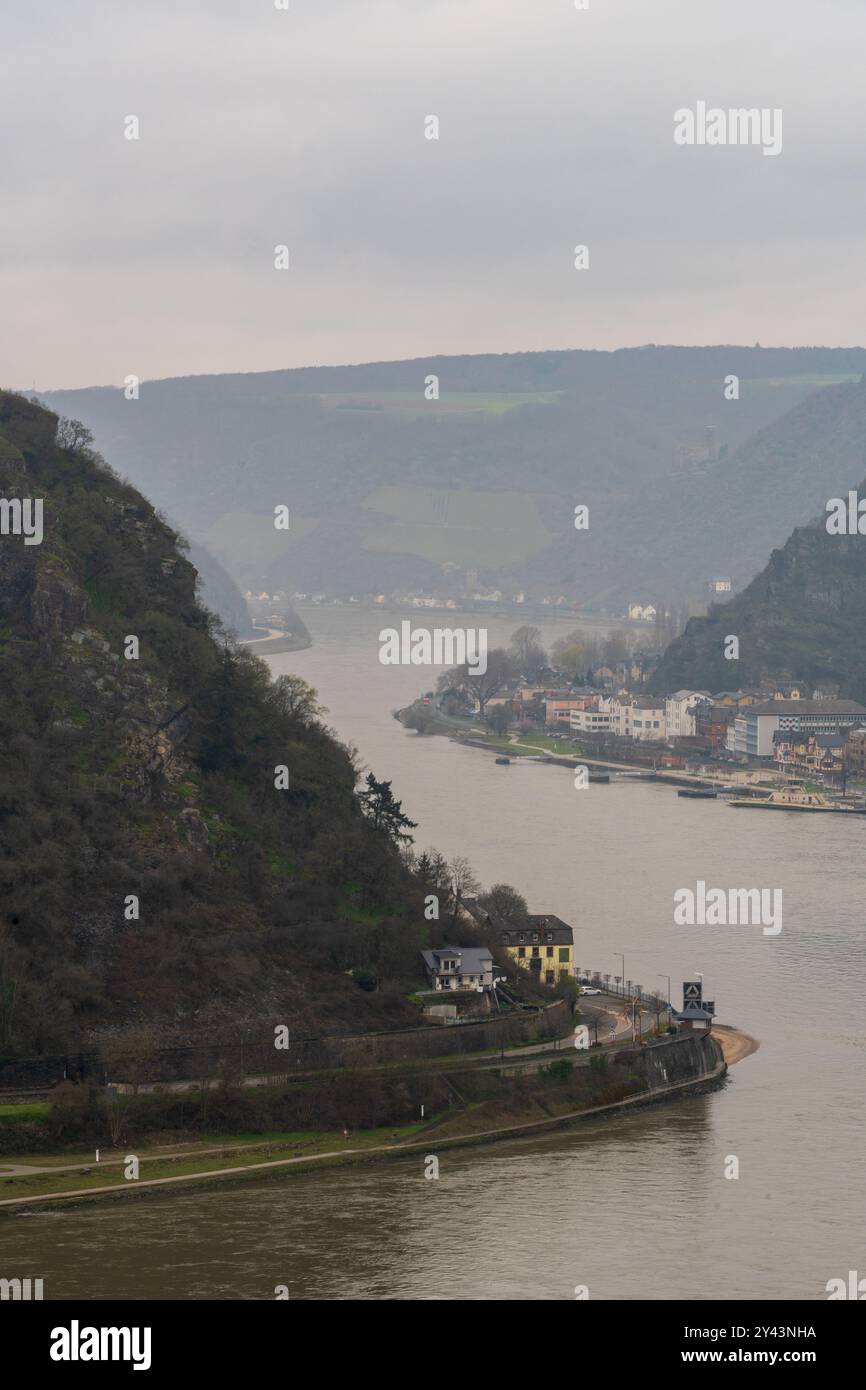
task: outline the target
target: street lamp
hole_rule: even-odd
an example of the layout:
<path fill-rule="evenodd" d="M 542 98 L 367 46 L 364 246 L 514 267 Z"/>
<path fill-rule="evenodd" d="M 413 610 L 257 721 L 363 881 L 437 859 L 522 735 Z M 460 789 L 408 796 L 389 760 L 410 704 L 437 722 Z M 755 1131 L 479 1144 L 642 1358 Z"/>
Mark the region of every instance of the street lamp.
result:
<path fill-rule="evenodd" d="M 613 952 L 621 959 L 622 965 L 622 976 L 623 986 L 625 986 L 625 980 L 624 953 L 620 952 Z"/>
<path fill-rule="evenodd" d="M 661 972 L 658 972 L 659 977 L 667 979 L 667 997 L 668 1009 L 671 1010 L 671 979 L 670 975 L 666 975 Z M 656 1027 L 657 1035 L 660 1035 L 660 1010 L 656 1009 L 656 1016 L 657 1020 Z M 667 1021 L 670 1028 L 670 1014 Z"/>

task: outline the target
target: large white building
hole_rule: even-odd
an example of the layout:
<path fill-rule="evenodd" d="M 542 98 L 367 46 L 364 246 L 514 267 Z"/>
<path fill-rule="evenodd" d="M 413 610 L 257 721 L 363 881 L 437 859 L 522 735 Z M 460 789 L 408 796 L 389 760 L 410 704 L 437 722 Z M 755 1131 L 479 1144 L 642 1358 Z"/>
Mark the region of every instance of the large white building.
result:
<path fill-rule="evenodd" d="M 665 713 L 663 701 L 658 697 L 636 697 L 628 695 L 613 696 L 610 701 L 610 729 L 612 733 L 639 741 L 662 741 L 665 736 Z"/>
<path fill-rule="evenodd" d="M 665 739 L 670 740 L 683 737 L 694 737 L 696 731 L 695 724 L 695 709 L 703 702 L 713 702 L 709 692 L 699 691 L 680 690 L 665 699 Z"/>
<path fill-rule="evenodd" d="M 841 729 L 854 727 L 863 721 L 866 711 L 862 705 L 850 700 L 771 700 L 764 704 L 747 707 L 738 712 L 728 737 L 728 748 L 738 754 L 755 757 L 772 757 L 774 753 L 774 735 L 777 730 L 791 732 L 831 735 Z"/>
<path fill-rule="evenodd" d="M 640 741 L 662 741 L 665 736 L 665 715 L 663 702 L 658 698 L 645 698 L 637 697 L 631 707 L 627 729 L 628 736 Z"/>

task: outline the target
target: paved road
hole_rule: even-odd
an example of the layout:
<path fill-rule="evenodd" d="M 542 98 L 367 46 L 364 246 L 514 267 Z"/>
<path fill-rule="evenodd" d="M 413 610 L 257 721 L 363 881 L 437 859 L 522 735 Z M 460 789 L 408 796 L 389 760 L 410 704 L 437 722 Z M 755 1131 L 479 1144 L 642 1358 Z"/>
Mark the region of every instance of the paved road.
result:
<path fill-rule="evenodd" d="M 263 644 L 287 637 L 289 634 L 285 631 L 267 628 L 267 635 L 263 637 L 258 636 L 250 639 L 241 639 L 238 645 L 257 644 L 265 645 Z"/>

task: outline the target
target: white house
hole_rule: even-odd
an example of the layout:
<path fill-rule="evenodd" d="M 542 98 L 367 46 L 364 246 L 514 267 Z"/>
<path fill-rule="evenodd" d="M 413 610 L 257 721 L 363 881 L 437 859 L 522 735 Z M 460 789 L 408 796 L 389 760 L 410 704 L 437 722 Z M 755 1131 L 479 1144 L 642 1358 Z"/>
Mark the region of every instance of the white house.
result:
<path fill-rule="evenodd" d="M 662 741 L 665 736 L 665 712 L 662 700 L 657 697 L 636 697 L 629 695 L 621 695 L 610 698 L 610 731 L 618 736 L 632 738 L 639 741 Z"/>
<path fill-rule="evenodd" d="M 656 697 L 638 697 L 633 700 L 627 719 L 627 735 L 638 741 L 662 741 L 665 736 L 665 718 L 664 705 L 661 699 Z"/>
<path fill-rule="evenodd" d="M 632 697 L 627 695 L 613 695 L 609 701 L 610 732 L 617 736 L 625 737 L 628 724 L 628 711 L 630 710 Z"/>
<path fill-rule="evenodd" d="M 664 720 L 665 738 L 669 740 L 682 737 L 695 737 L 695 710 L 700 703 L 713 701 L 709 692 L 699 691 L 679 690 L 672 695 L 666 698 Z"/>
<path fill-rule="evenodd" d="M 449 946 L 436 950 L 421 952 L 431 985 L 436 990 L 488 990 L 493 988 L 494 975 L 492 954 L 485 948 L 461 948 L 454 946 Z"/>

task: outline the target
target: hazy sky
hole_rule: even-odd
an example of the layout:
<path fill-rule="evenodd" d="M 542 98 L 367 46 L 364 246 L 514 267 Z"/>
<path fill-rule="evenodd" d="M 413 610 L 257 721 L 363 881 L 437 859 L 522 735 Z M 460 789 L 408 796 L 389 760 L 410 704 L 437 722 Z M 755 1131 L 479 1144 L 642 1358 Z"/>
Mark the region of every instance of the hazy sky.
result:
<path fill-rule="evenodd" d="M 466 352 L 707 342 L 850 345 L 866 339 L 866 278 L 863 267 L 866 185 L 866 2 L 851 0 L 593 0 L 583 12 L 570 0 L 289 0 L 288 12 L 262 0 L 8 0 L 3 9 L 0 84 L 3 214 L 0 230 L 0 384 L 44 389 L 161 376 Z M 701 101 L 720 107 L 782 108 L 783 148 L 776 158 L 753 146 L 676 146 L 673 112 Z M 573 247 L 589 245 L 590 269 L 574 270 Z M 290 270 L 274 270 L 274 246 L 290 247 Z M 140 120 L 140 140 L 124 139 L 124 117 Z M 439 141 L 424 138 L 426 116 L 440 119 Z"/>

